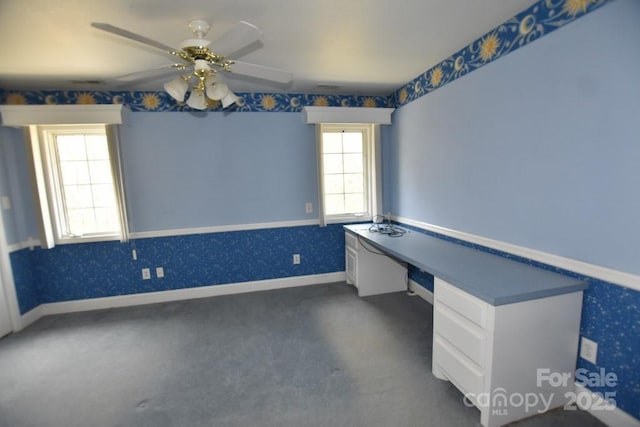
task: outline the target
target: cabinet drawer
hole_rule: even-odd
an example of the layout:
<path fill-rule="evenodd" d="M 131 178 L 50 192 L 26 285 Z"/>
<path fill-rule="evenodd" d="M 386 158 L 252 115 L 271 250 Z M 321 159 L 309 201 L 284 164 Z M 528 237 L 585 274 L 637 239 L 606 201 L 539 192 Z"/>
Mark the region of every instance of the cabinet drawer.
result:
<path fill-rule="evenodd" d="M 354 249 L 358 249 L 358 241 L 357 236 L 354 235 L 350 233 L 346 232 L 345 235 L 345 243 L 346 247 L 350 247 Z"/>
<path fill-rule="evenodd" d="M 433 357 L 433 361 L 462 392 L 477 395 L 483 392 L 484 378 L 483 372 L 450 344 L 442 337 L 437 334 L 434 336 Z"/>
<path fill-rule="evenodd" d="M 434 315 L 434 331 L 438 334 L 444 337 L 456 348 L 479 366 L 484 367 L 485 332 L 475 324 L 464 318 L 443 304 L 439 304 L 435 306 Z"/>
<path fill-rule="evenodd" d="M 486 328 L 487 308 L 487 303 L 457 288 L 441 279 L 436 277 L 434 282 L 436 305 L 439 302 L 443 303 L 451 309 L 483 328 Z"/>

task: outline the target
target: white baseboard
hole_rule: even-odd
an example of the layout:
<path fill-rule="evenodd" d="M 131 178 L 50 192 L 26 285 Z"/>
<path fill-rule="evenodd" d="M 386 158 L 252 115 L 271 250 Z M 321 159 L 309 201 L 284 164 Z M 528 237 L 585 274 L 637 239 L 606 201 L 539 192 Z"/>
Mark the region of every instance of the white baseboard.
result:
<path fill-rule="evenodd" d="M 601 396 L 582 386 L 575 384 L 575 392 L 577 397 L 583 394 L 589 395 L 589 399 L 585 399 L 577 398 L 576 402 L 579 408 L 586 411 L 607 425 L 613 427 L 640 427 L 640 421 L 617 407 L 612 409 L 601 409 L 608 405 Z M 585 405 L 585 402 L 590 403 L 590 405 Z"/>
<path fill-rule="evenodd" d="M 133 306 L 210 297 L 287 288 L 337 282 L 346 281 L 345 272 L 335 272 L 322 274 L 290 277 L 230 284 L 216 285 L 189 288 L 155 292 L 78 300 L 42 304 L 22 316 L 22 329 L 42 317 L 48 315 Z"/>
<path fill-rule="evenodd" d="M 44 316 L 43 311 L 43 305 L 39 305 L 28 312 L 20 316 L 19 327 L 14 330 L 15 333 L 27 327 L 38 320 Z"/>
<path fill-rule="evenodd" d="M 592 264 L 585 262 L 528 248 L 468 233 L 450 229 L 432 224 L 397 216 L 392 216 L 392 220 L 457 239 L 487 247 L 563 269 L 637 290 L 640 290 L 640 275 L 630 273 Z"/>
<path fill-rule="evenodd" d="M 409 290 L 412 291 L 426 301 L 433 305 L 434 297 L 433 292 L 430 291 L 422 286 L 418 283 L 413 280 L 409 280 Z"/>

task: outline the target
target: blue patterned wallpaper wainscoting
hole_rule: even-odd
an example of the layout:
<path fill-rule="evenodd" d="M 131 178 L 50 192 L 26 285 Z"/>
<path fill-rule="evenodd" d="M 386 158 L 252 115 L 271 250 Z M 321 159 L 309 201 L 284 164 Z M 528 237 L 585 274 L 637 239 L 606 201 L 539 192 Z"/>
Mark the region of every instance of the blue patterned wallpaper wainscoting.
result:
<path fill-rule="evenodd" d="M 139 239 L 129 243 L 107 242 L 59 245 L 49 250 L 36 249 L 13 252 L 11 256 L 21 313 L 25 313 L 39 304 L 206 286 L 336 272 L 344 271 L 344 234 L 341 225 L 335 224 L 322 228 L 318 226 L 304 226 Z M 141 268 L 150 268 L 152 278 L 144 281 L 141 274 Z M 164 267 L 165 278 L 156 278 L 155 267 Z M 294 253 L 301 254 L 301 264 L 294 265 L 291 258 Z M 137 250 L 137 260 L 132 259 L 132 248 Z"/>
<path fill-rule="evenodd" d="M 20 313 L 24 314 L 41 304 L 40 289 L 33 258 L 34 251 L 27 248 L 10 253 L 10 259 L 14 280 Z"/>
<path fill-rule="evenodd" d="M 600 384 L 590 384 L 584 385 L 590 390 L 604 395 L 608 392 L 612 393 L 617 407 L 640 420 L 640 339 L 640 291 L 593 279 L 584 294 L 581 328 L 581 335 L 598 343 L 597 364 L 595 365 L 581 358 L 577 359 L 577 368 L 587 370 L 590 374 L 597 374 L 600 378 L 602 372 L 615 374 L 617 378 L 614 385 Z"/>
<path fill-rule="evenodd" d="M 408 273 L 409 279 L 417 283 L 421 286 L 433 293 L 434 291 L 434 276 L 428 273 L 421 270 L 413 265 L 408 265 Z"/>

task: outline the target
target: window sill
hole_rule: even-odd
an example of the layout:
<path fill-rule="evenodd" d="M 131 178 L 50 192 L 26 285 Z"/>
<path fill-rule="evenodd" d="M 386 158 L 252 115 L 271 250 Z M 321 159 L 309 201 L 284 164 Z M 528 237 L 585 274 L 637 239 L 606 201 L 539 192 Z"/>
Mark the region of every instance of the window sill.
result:
<path fill-rule="evenodd" d="M 325 218 L 325 224 L 346 223 L 371 222 L 373 217 L 370 215 L 357 215 L 359 216 L 351 215 L 346 216 L 333 216 Z"/>
<path fill-rule="evenodd" d="M 54 241 L 56 245 L 76 244 L 87 243 L 92 243 L 114 241 L 120 241 L 120 235 L 101 235 L 100 236 L 80 237 L 58 238 Z"/>

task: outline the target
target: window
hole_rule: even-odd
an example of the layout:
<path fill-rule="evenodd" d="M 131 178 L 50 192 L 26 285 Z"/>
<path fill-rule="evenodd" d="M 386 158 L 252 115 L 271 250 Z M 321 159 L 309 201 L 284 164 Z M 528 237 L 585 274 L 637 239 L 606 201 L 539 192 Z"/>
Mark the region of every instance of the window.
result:
<path fill-rule="evenodd" d="M 51 234 L 55 244 L 76 242 L 122 239 L 125 220 L 123 214 L 119 167 L 115 145 L 109 141 L 109 137 L 115 138 L 115 132 L 108 132 L 108 127 L 104 125 L 56 125 L 54 126 L 32 126 L 31 139 L 39 201 L 41 208 L 45 234 Z"/>
<path fill-rule="evenodd" d="M 336 222 L 371 219 L 378 200 L 376 192 L 375 132 L 374 124 L 319 124 L 319 166 L 320 194 L 323 217 L 323 222 Z"/>

